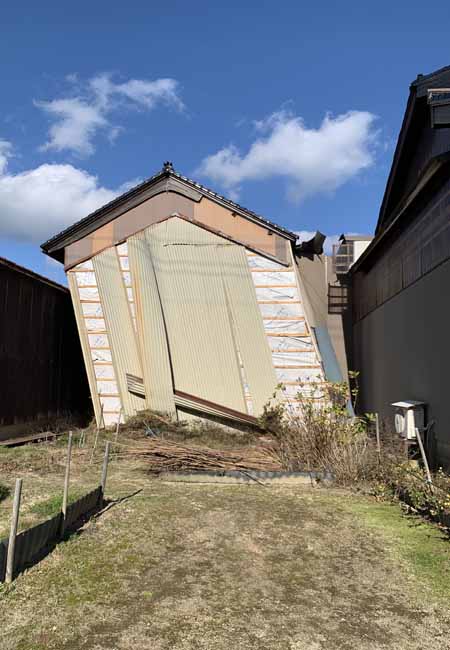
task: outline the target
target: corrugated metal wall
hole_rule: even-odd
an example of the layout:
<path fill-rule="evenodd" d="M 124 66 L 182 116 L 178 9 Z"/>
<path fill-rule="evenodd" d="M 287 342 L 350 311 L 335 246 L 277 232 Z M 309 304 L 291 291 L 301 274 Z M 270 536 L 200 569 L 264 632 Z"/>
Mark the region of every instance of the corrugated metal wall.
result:
<path fill-rule="evenodd" d="M 102 317 L 96 335 L 105 338 L 93 344 L 109 350 L 112 375 L 107 379 L 116 392 L 100 396 L 99 404 L 115 398 L 114 408 L 107 408 L 105 422 L 117 421 L 119 408 L 128 416 L 145 407 L 189 416 L 174 398 L 175 390 L 245 414 L 259 415 L 281 381 L 287 385 L 286 395 L 293 399 L 304 381 L 323 375 L 318 354 L 306 321 L 292 258 L 289 267 L 249 252 L 243 247 L 179 217 L 172 217 L 130 237 L 126 242 L 106 250 L 70 271 L 78 278 L 74 299 L 81 302 L 79 326 L 84 329 L 85 346 L 93 390 L 100 394 L 94 349 L 87 330 L 92 324 L 85 314 L 85 302 Z M 86 264 L 91 264 L 90 276 L 84 276 Z"/>
<path fill-rule="evenodd" d="M 146 408 L 146 401 L 138 396 L 132 394 L 128 390 L 126 375 L 131 374 L 142 377 L 142 369 L 127 291 L 122 275 L 116 248 L 114 247 L 104 251 L 93 258 L 93 264 L 97 280 L 99 294 L 102 306 L 106 328 L 110 342 L 115 375 L 121 398 L 121 405 L 126 416 L 134 415 L 138 411 Z"/>
<path fill-rule="evenodd" d="M 129 238 L 127 243 L 130 266 L 133 279 L 134 291 L 136 298 L 135 309 L 144 383 L 148 407 L 157 411 L 175 413 L 175 407 L 173 395 L 173 384 L 166 330 L 157 281 L 152 258 L 145 231 Z"/>
<path fill-rule="evenodd" d="M 89 391 L 72 308 L 68 291 L 5 260 L 0 260 L 0 367 L 1 377 L 0 404 L 0 435 L 8 438 L 10 430 L 13 435 L 12 426 L 38 418 L 64 414 L 68 412 L 90 414 Z M 5 436 L 1 431 L 4 426 Z"/>
<path fill-rule="evenodd" d="M 220 247 L 230 247 L 234 244 L 181 219 L 174 218 L 146 230 L 146 234 L 155 269 L 166 326 L 173 371 L 175 388 L 225 406 L 245 412 L 246 408 L 238 361 L 227 309 L 221 265 L 217 255 Z"/>

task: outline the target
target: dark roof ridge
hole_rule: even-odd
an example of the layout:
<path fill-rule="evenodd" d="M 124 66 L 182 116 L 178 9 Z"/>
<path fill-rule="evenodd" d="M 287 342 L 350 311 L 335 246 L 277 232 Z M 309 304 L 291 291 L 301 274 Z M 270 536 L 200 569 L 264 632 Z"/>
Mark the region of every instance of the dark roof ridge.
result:
<path fill-rule="evenodd" d="M 0 266 L 4 265 L 5 266 L 30 277 L 34 279 L 47 284 L 53 287 L 68 293 L 69 289 L 67 287 L 31 270 L 26 267 L 20 265 L 6 258 L 0 256 Z"/>
<path fill-rule="evenodd" d="M 438 76 L 446 72 L 450 72 L 450 65 L 446 65 L 432 72 L 425 75 L 423 74 L 418 74 L 415 80 L 411 82 L 410 87 L 413 87 L 421 85 L 424 83 L 428 83 L 433 77 Z"/>

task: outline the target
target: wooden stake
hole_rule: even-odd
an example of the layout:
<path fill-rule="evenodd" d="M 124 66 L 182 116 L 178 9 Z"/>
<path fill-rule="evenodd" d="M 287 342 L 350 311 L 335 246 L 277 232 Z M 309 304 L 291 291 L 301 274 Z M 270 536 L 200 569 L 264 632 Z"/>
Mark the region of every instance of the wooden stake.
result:
<path fill-rule="evenodd" d="M 375 418 L 376 438 L 377 452 L 379 456 L 381 452 L 381 450 L 380 431 L 379 422 L 379 414 L 375 412 Z"/>
<path fill-rule="evenodd" d="M 117 441 L 120 427 L 122 412 L 123 408 L 121 405 L 119 412 L 119 414 L 116 426 L 115 436 L 115 440 Z"/>
<path fill-rule="evenodd" d="M 106 443 L 102 471 L 101 484 L 102 496 L 102 500 L 104 500 L 104 497 L 106 485 L 107 473 L 109 457 L 110 452 L 111 442 L 107 441 Z"/>
<path fill-rule="evenodd" d="M 64 486 L 62 508 L 62 515 L 61 534 L 64 533 L 67 511 L 69 489 L 70 473 L 71 454 L 72 446 L 72 431 L 70 431 L 69 435 L 67 451 L 66 467 L 65 474 Z"/>
<path fill-rule="evenodd" d="M 10 531 L 7 556 L 6 574 L 5 579 L 6 583 L 11 583 L 14 576 L 14 565 L 15 545 L 18 525 L 22 485 L 22 479 L 16 479 L 13 507 Z"/>
<path fill-rule="evenodd" d="M 90 460 L 90 464 L 92 464 L 97 444 L 98 440 L 99 432 L 101 426 L 103 425 L 102 429 L 103 428 L 105 428 L 103 411 L 104 407 L 103 403 L 101 403 L 101 407 L 100 422 L 97 426 L 96 429 L 96 433 L 93 447 Z"/>
<path fill-rule="evenodd" d="M 416 435 L 424 465 L 427 478 L 427 482 L 429 485 L 431 490 L 433 491 L 433 484 L 431 474 L 424 447 L 422 439 L 421 434 L 418 428 L 416 428 Z"/>

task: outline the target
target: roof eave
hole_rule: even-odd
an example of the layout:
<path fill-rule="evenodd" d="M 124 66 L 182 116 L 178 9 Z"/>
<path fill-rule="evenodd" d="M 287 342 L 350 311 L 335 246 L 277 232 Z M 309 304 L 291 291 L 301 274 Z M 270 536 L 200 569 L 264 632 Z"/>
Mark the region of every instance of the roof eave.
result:
<path fill-rule="evenodd" d="M 171 178 L 191 189 L 195 190 L 200 194 L 227 208 L 249 220 L 278 234 L 293 242 L 299 237 L 294 233 L 273 223 L 212 191 L 172 170 L 164 170 L 148 179 L 128 192 L 118 197 L 112 201 L 43 243 L 41 247 L 44 253 L 61 262 L 61 250 L 70 243 L 77 240 L 95 230 L 94 224 L 104 217 L 130 202 L 133 198 L 137 197 L 165 178 Z M 105 224 L 110 220 L 105 219 Z M 111 220 L 117 217 L 111 216 Z"/>

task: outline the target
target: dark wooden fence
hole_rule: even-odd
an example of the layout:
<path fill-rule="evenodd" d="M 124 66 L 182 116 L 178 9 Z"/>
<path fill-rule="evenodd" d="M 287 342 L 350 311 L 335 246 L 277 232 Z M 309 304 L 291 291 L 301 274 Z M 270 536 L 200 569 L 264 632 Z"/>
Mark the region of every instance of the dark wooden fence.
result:
<path fill-rule="evenodd" d="M 15 434 L 14 426 L 19 426 L 18 433 L 22 433 L 20 425 L 28 421 L 68 414 L 84 413 L 88 418 L 91 410 L 87 380 L 69 292 L 66 288 L 0 257 L 0 439 L 11 437 Z"/>

